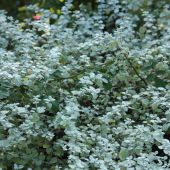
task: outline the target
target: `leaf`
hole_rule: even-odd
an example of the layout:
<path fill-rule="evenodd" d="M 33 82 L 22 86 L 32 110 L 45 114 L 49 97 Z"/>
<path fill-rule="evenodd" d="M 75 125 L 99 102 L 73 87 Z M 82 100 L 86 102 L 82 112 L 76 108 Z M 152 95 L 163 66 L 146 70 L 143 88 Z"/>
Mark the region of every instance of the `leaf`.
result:
<path fill-rule="evenodd" d="M 3 87 L 0 87 L 0 99 L 3 99 L 9 96 L 9 90 L 8 92 L 7 88 Z"/>
<path fill-rule="evenodd" d="M 156 76 L 154 82 L 155 80 L 155 86 L 158 87 L 165 87 L 168 83 L 165 81 L 157 77 Z"/>
<path fill-rule="evenodd" d="M 33 113 L 33 116 L 32 121 L 35 123 L 39 121 L 39 119 L 40 119 L 38 114 L 37 113 Z"/>
<path fill-rule="evenodd" d="M 170 109 L 166 111 L 165 114 L 168 122 L 170 122 Z"/>
<path fill-rule="evenodd" d="M 120 152 L 119 153 L 119 157 L 121 160 L 125 160 L 128 156 L 128 149 L 124 148 L 121 148 Z"/>
<path fill-rule="evenodd" d="M 140 38 L 144 38 L 145 32 L 146 32 L 146 28 L 144 27 L 140 27 L 139 30 L 139 34 Z"/>
<path fill-rule="evenodd" d="M 52 108 L 52 104 L 51 103 L 47 103 L 47 108 L 50 110 Z"/>
<path fill-rule="evenodd" d="M 9 146 L 9 144 L 8 140 L 0 140 L 0 148 L 4 148 Z"/>
<path fill-rule="evenodd" d="M 37 113 L 44 113 L 46 108 L 44 107 L 37 107 Z"/>
<path fill-rule="evenodd" d="M 52 106 L 51 111 L 55 111 L 54 112 L 58 111 L 59 107 L 59 105 L 58 101 L 54 101 L 53 103 L 52 101 Z"/>
<path fill-rule="evenodd" d="M 18 10 L 20 12 L 26 11 L 27 9 L 27 7 L 25 6 L 21 6 L 23 7 L 19 7 Z"/>
<path fill-rule="evenodd" d="M 169 67 L 166 63 L 160 62 L 157 64 L 155 65 L 157 66 L 155 66 L 157 70 L 168 70 L 169 68 Z"/>
<path fill-rule="evenodd" d="M 58 162 L 58 159 L 54 157 L 54 159 L 53 157 L 50 161 L 51 164 L 54 164 Z"/>

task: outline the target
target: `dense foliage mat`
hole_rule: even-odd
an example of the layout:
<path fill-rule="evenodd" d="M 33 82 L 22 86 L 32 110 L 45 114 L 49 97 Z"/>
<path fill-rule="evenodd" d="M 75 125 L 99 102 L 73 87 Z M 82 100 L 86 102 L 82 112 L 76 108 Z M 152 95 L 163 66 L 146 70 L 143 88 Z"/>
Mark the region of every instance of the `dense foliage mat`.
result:
<path fill-rule="evenodd" d="M 99 0 L 96 9 L 92 10 L 87 6 L 81 5 L 78 11 L 72 10 L 72 1 L 67 1 L 62 9 L 62 13 L 60 17 L 45 10 L 39 9 L 35 6 L 29 6 L 28 10 L 43 14 L 40 20 L 25 19 L 22 23 L 13 20 L 2 11 L 0 13 L 0 129 L 0 166 L 2 170 L 20 169 L 35 170 L 153 170 L 170 170 L 170 62 L 170 6 L 167 0 L 156 1 L 152 0 Z"/>

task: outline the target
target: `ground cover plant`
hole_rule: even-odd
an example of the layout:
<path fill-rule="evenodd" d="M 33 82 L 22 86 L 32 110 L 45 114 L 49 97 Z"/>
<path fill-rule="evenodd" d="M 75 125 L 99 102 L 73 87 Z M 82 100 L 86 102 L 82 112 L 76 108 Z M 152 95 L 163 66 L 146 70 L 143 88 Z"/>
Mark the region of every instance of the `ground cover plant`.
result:
<path fill-rule="evenodd" d="M 38 21 L 28 17 L 21 23 L 6 15 L 4 11 L 0 11 L 0 132 L 0 169 L 5 170 L 17 169 L 36 170 L 153 170 L 170 170 L 170 71 L 169 67 L 170 45 L 170 5 L 168 0 L 157 1 L 151 0 L 98 0 L 94 8 L 89 5 L 80 5 L 77 10 L 72 10 L 72 1 L 68 0 L 62 9 L 60 16 L 34 6 L 29 6 L 28 10 L 33 13 L 42 14 Z"/>

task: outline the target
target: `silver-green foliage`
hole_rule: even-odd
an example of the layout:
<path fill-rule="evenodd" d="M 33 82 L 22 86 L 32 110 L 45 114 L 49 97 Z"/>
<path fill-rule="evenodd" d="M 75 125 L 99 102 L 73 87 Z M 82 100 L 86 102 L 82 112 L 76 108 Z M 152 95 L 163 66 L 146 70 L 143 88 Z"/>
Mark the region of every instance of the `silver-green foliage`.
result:
<path fill-rule="evenodd" d="M 170 5 L 164 0 L 158 3 L 152 0 L 126 0 L 122 1 L 116 0 L 99 0 L 96 11 L 87 11 L 83 5 L 76 11 L 71 11 L 71 2 L 67 1 L 63 9 L 63 14 L 57 20 L 56 24 L 49 24 L 48 18 L 58 18 L 47 11 L 31 6 L 29 10 L 39 10 L 45 14 L 39 21 L 24 20 L 24 24 L 7 17 L 4 12 L 0 13 L 0 129 L 0 169 L 23 169 L 32 170 L 45 169 L 83 170 L 166 170 L 170 169 L 170 80 L 169 58 L 170 54 Z"/>

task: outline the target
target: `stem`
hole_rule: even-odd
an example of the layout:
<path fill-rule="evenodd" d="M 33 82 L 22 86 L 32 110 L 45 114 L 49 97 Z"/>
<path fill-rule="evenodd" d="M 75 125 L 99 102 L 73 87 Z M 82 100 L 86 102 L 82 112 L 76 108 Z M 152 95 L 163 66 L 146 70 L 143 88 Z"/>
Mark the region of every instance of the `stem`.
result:
<path fill-rule="evenodd" d="M 125 53 L 123 53 L 124 57 L 132 68 L 136 74 L 141 80 L 145 85 L 146 87 L 148 85 L 147 81 L 141 76 L 140 75 L 132 63 L 128 57 L 129 56 Z M 119 50 L 123 50 L 121 49 L 123 48 L 119 47 L 118 46 Z"/>

